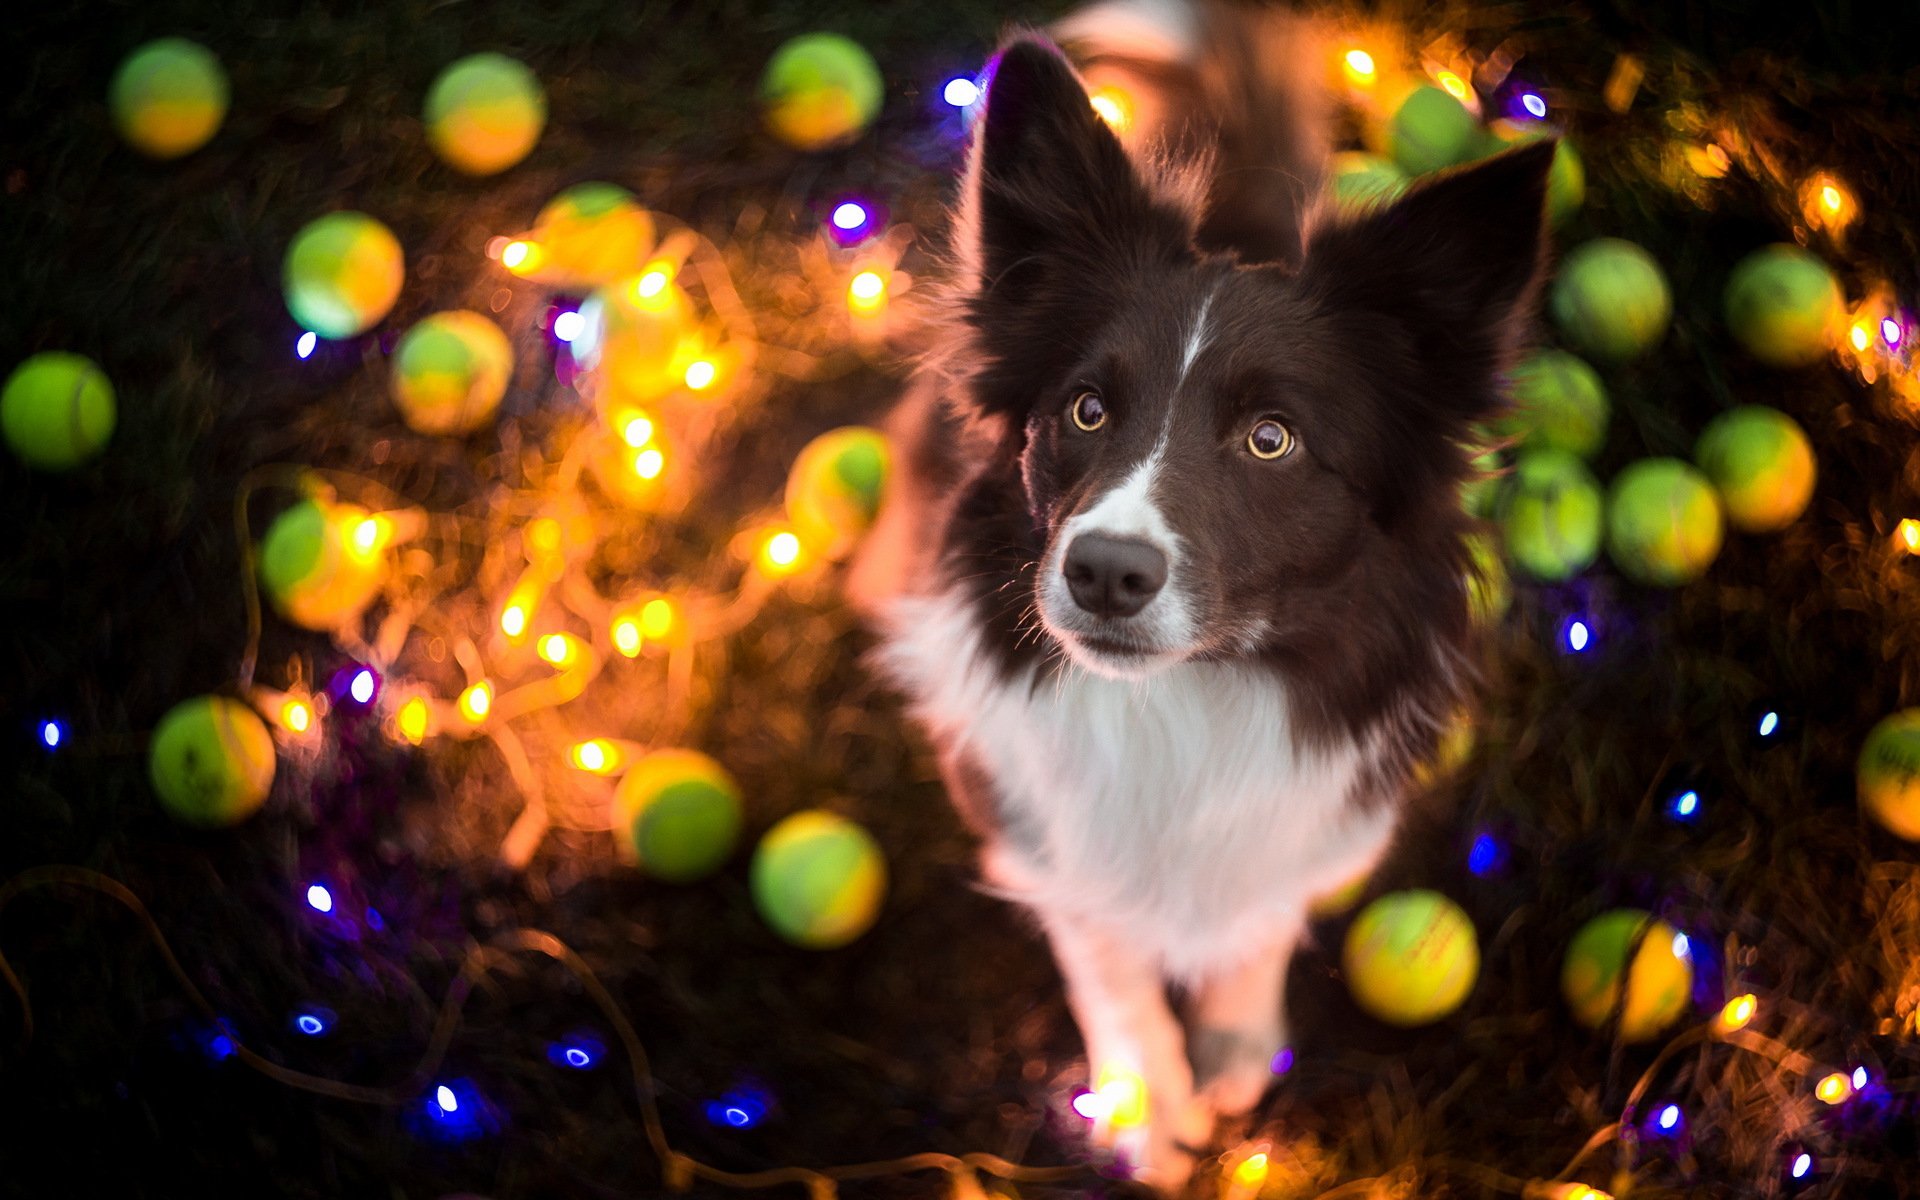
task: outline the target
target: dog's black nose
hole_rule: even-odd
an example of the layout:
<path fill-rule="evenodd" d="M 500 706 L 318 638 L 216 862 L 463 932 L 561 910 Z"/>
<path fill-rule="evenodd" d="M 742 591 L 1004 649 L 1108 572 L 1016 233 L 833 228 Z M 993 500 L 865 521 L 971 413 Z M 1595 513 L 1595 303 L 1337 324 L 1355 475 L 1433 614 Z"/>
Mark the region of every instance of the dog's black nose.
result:
<path fill-rule="evenodd" d="M 1077 536 L 1067 549 L 1062 569 L 1075 604 L 1090 614 L 1106 617 L 1129 617 L 1140 611 L 1163 587 L 1169 568 L 1165 554 L 1147 542 L 1088 533 Z"/>

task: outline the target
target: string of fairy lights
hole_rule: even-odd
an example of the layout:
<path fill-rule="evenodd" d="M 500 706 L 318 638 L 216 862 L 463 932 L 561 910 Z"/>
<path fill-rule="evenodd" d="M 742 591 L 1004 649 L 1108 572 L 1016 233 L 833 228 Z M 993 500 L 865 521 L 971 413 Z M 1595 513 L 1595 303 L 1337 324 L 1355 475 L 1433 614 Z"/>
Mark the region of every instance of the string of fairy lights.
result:
<path fill-rule="evenodd" d="M 550 464 L 510 487 L 503 479 L 485 515 L 431 513 L 368 477 L 293 464 L 262 466 L 243 479 L 234 505 L 249 623 L 235 690 L 273 725 L 274 752 L 286 763 L 310 764 L 327 749 L 329 723 L 343 707 L 376 719 L 393 743 L 431 753 L 436 741 L 490 741 L 524 805 L 498 851 L 506 866 L 525 869 L 554 828 L 605 834 L 620 820 L 608 783 L 675 736 L 695 701 L 696 655 L 748 627 L 784 586 L 821 575 L 849 553 L 872 512 L 833 481 L 837 460 L 822 456 L 789 480 L 785 511 L 755 514 L 726 543 L 710 587 L 679 579 L 601 592 L 588 568 L 611 540 L 680 514 L 694 493 L 697 469 L 722 428 L 747 420 L 778 382 L 822 377 L 833 357 L 764 340 L 725 246 L 617 195 L 551 205 L 528 229 L 492 238 L 478 267 L 547 297 L 536 331 L 559 385 L 577 394 L 583 412 L 552 427 Z M 390 1087 L 351 1086 L 289 1070 L 237 1041 L 189 977 L 141 902 L 119 883 L 85 870 L 51 867 L 25 873 L 0 889 L 0 910 L 29 891 L 78 890 L 111 897 L 134 914 L 214 1033 L 208 1047 L 288 1085 L 356 1102 L 415 1106 L 435 1128 L 463 1138 L 485 1132 L 487 1103 L 470 1082 L 440 1073 L 468 994 L 513 954 L 544 954 L 571 973 L 599 1009 L 626 1055 L 647 1136 L 669 1188 L 805 1186 L 821 1200 L 847 1180 L 942 1169 L 965 1200 L 984 1196 L 980 1175 L 1037 1183 L 1075 1178 L 1080 1168 L 1030 1168 L 989 1155 L 920 1155 L 889 1162 L 734 1174 L 676 1151 L 667 1139 L 645 1050 L 630 1022 L 587 964 L 551 935 L 526 930 L 473 950 L 448 992 L 419 1065 Z M 1494 1191 L 1544 1200 L 1607 1200 L 1610 1193 L 1576 1178 L 1613 1145 L 1612 1179 L 1632 1179 L 1640 1155 L 1686 1134 L 1682 1102 L 1653 1096 L 1663 1068 L 1685 1050 L 1716 1044 L 1766 1060 L 1828 1107 L 1885 1102 L 1895 1084 L 1861 1064 L 1822 1064 L 1757 1031 L 1769 1008 L 1757 992 L 1739 992 L 1711 1017 L 1669 1039 L 1631 1089 L 1618 1121 L 1597 1131 L 1555 1177 L 1537 1180 L 1449 1159 L 1436 1168 Z M 791 267 L 816 299 L 827 342 L 861 355 L 883 354 L 912 277 L 900 267 L 917 234 L 873 199 L 847 195 L 826 206 L 823 225 L 791 246 Z M 1518 51 L 1475 54 L 1451 36 L 1411 47 L 1404 29 L 1356 28 L 1328 69 L 1352 107 L 1377 123 L 1409 79 L 1434 84 L 1475 114 L 1550 127 L 1555 93 L 1517 69 Z M 1860 198 L 1830 168 L 1798 169 L 1715 114 L 1689 110 L 1675 119 L 1669 184 L 1690 194 L 1739 169 L 1768 187 L 1797 241 L 1842 249 L 1861 212 Z M 1920 412 L 1911 312 L 1884 271 L 1848 279 L 1851 296 L 1827 332 L 1834 362 L 1903 413 Z M 304 663 L 276 688 L 257 679 L 264 581 L 272 607 L 291 623 L 327 632 L 346 659 L 324 674 Z M 432 361 L 395 389 L 419 388 L 409 422 L 419 430 L 448 415 L 456 432 L 486 427 L 499 395 L 474 405 L 479 368 L 441 386 Z M 645 737 L 576 720 L 599 685 L 642 667 L 656 672 L 655 724 Z M 1286 1139 L 1268 1130 L 1213 1161 L 1223 1200 L 1253 1200 L 1286 1176 Z M 277 574 L 274 531 L 257 541 L 253 501 L 267 490 L 289 492 L 308 527 L 294 572 Z M 1644 63 L 1623 55 L 1601 95 L 1612 112 L 1627 112 L 1645 78 Z M 1115 1093 L 1082 1092 L 1071 1105 L 1084 1116 L 1121 1124 L 1145 1107 Z M 741 1091 L 708 1104 L 714 1124 L 749 1127 L 765 1113 L 765 1098 Z M 1089 91 L 1096 112 L 1123 133 L 1135 110 L 1125 88 L 1103 82 Z M 598 1067 L 606 1047 L 582 1034 L 552 1046 L 556 1069 Z M 1586 654 L 1602 633 L 1592 614 L 1572 613 L 1556 631 L 1563 652 Z M 333 919 L 348 901 L 324 880 L 300 880 L 296 892 L 312 914 Z M 981 81 L 958 76 L 939 91 L 961 129 L 981 99 Z M 1814 1147 L 1788 1146 L 1782 1178 L 1809 1183 L 1821 1175 Z M 323 1038 L 336 1024 L 326 1009 L 307 1005 L 290 1018 L 296 1035 Z M 1505 851 L 1491 834 L 1479 835 L 1469 854 L 1474 875 L 1493 869 Z M 1893 552 L 1920 554 L 1920 520 L 1908 518 L 1886 533 Z M 1693 820 L 1702 796 L 1690 787 L 1665 800 L 1673 820 Z M 1352 1179 L 1320 1197 L 1373 1195 L 1391 1179 Z M 293 347 L 304 361 L 337 335 L 307 327 Z M 50 718 L 38 730 L 49 751 L 68 744 L 68 727 Z M 25 987 L 1 956 L 0 973 L 33 1021 Z M 1757 736 L 1773 737 L 1781 718 L 1770 710 L 1757 719 Z"/>

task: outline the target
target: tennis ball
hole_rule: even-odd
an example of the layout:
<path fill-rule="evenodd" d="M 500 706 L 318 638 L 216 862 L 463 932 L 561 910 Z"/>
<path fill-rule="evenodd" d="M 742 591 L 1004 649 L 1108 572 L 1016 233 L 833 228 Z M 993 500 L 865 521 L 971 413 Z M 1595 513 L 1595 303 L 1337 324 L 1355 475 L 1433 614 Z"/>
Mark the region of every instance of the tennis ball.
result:
<path fill-rule="evenodd" d="M 1585 202 L 1585 176 L 1583 162 L 1570 139 L 1563 134 L 1559 138 L 1549 173 L 1547 191 L 1547 210 L 1549 221 L 1554 227 L 1562 226 Z M 1503 119 L 1492 122 L 1489 128 L 1489 152 L 1498 152 L 1549 136 L 1553 130 L 1536 122 L 1524 122 Z"/>
<path fill-rule="evenodd" d="M 288 311 L 302 327 L 329 338 L 347 338 L 371 328 L 387 315 L 398 296 L 404 277 L 404 256 L 399 241 L 383 223 L 363 213 L 338 210 L 304 225 L 290 244 L 283 266 L 283 285 Z"/>
<path fill-rule="evenodd" d="M 1470 558 L 1470 568 L 1466 577 L 1469 611 L 1476 624 L 1490 625 L 1499 621 L 1509 609 L 1512 597 L 1510 579 L 1492 538 L 1475 532 L 1465 538 Z"/>
<path fill-rule="evenodd" d="M 682 386 L 686 367 L 699 351 L 692 327 L 692 300 L 661 271 L 620 279 L 593 292 L 579 310 L 583 323 L 568 349 L 580 370 L 600 373 L 608 397 L 645 405 Z"/>
<path fill-rule="evenodd" d="M 875 519 L 881 500 L 889 458 L 887 439 L 876 429 L 850 425 L 823 434 L 810 441 L 793 463 L 785 490 L 785 512 L 802 542 L 817 554 L 834 560 L 846 556 Z"/>
<path fill-rule="evenodd" d="M 811 33 L 788 40 L 771 58 L 760 82 L 760 96 L 769 130 L 788 144 L 802 150 L 824 149 L 850 142 L 871 123 L 881 106 L 884 88 L 882 77 L 871 56 L 857 42 L 833 33 Z"/>
<path fill-rule="evenodd" d="M 1720 503 L 1709 481 L 1688 463 L 1674 458 L 1651 458 L 1632 463 L 1617 476 L 1610 487 L 1607 504 L 1607 544 L 1610 557 L 1625 574 L 1643 584 L 1675 587 L 1699 577 L 1716 557 L 1723 539 Z"/>
<path fill-rule="evenodd" d="M 535 74 L 522 62 L 491 51 L 459 59 L 442 70 L 428 91 L 423 113 L 430 145 L 445 162 L 468 175 L 493 175 L 520 162 L 531 151 L 543 131 L 547 116 L 547 98 Z"/>
<path fill-rule="evenodd" d="M 383 547 L 368 537 L 362 526 L 371 518 L 367 510 L 350 504 L 329 504 L 310 497 L 282 512 L 270 526 L 258 550 L 259 577 L 272 605 L 282 617 L 299 626 L 315 630 L 332 630 L 358 617 L 375 598 L 385 582 L 387 565 Z"/>
<path fill-rule="evenodd" d="M 1505 496 L 1501 522 L 1508 552 L 1519 568 L 1538 580 L 1562 582 L 1590 566 L 1599 553 L 1603 521 L 1603 503 L 1598 483 L 1578 457 L 1561 450 L 1533 450 L 1520 455 Z"/>
<path fill-rule="evenodd" d="M 1686 1013 L 1694 980 L 1687 940 L 1668 924 L 1639 909 L 1624 908 L 1606 912 L 1581 927 L 1569 945 L 1561 974 L 1562 993 L 1576 1018 L 1589 1029 L 1601 1029 L 1621 1002 L 1622 976 L 1626 977 L 1626 997 L 1620 1013 L 1619 1036 L 1623 1041 L 1636 1042 L 1652 1038 Z M 1629 969 L 1626 958 L 1636 938 L 1640 939 Z"/>
<path fill-rule="evenodd" d="M 0 394 L 0 429 L 13 452 L 28 465 L 50 471 L 66 470 L 92 459 L 104 448 L 114 430 L 116 418 L 115 394 L 111 383 L 94 363 L 80 355 L 48 350 L 29 357 L 10 374 Z"/>
<path fill-rule="evenodd" d="M 1345 151 L 1333 155 L 1329 163 L 1328 180 L 1335 201 L 1345 207 L 1354 208 L 1385 204 L 1397 198 L 1408 187 L 1408 176 L 1394 162 L 1378 155 L 1359 151 Z"/>
<path fill-rule="evenodd" d="M 1551 291 L 1550 305 L 1554 318 L 1569 341 L 1588 356 L 1610 363 L 1624 362 L 1645 352 L 1663 338 L 1671 315 L 1671 296 L 1663 272 L 1649 253 L 1637 245 L 1620 239 L 1604 238 L 1582 244 L 1565 257 Z"/>
<path fill-rule="evenodd" d="M 641 268 L 655 244 L 656 231 L 652 216 L 627 189 L 606 182 L 586 182 L 567 188 L 552 198 L 536 216 L 533 234 L 542 254 L 539 278 L 560 287 L 588 289 L 608 283 Z"/>
<path fill-rule="evenodd" d="M 151 158 L 170 159 L 192 153 L 212 138 L 221 125 L 229 104 L 229 81 L 218 59 L 205 46 L 176 36 L 149 42 L 136 49 L 117 70 L 109 88 L 109 106 L 116 129 L 127 142 Z"/>
<path fill-rule="evenodd" d="M 1908 708 L 1884 718 L 1871 729 L 1860 752 L 1856 771 L 1859 799 L 1871 816 L 1893 834 L 1910 841 L 1920 841 L 1920 708 Z"/>
<path fill-rule="evenodd" d="M 470 432 L 490 421 L 503 395 L 513 368 L 512 348 L 505 334 L 487 317 L 463 309 L 432 314 L 409 329 L 397 344 L 392 361 L 391 382 L 394 401 L 408 427 L 422 434 L 457 435 Z"/>
<path fill-rule="evenodd" d="M 1466 913 L 1450 899 L 1432 890 L 1416 889 L 1384 894 L 1365 907 L 1348 931 L 1342 956 L 1349 989 L 1361 1008 L 1381 1021 L 1404 1027 L 1422 1025 L 1446 1017 L 1464 1001 L 1475 981 L 1480 964 L 1475 928 Z"/>
<path fill-rule="evenodd" d="M 1522 440 L 1530 447 L 1561 450 L 1590 460 L 1605 443 L 1610 408 L 1605 388 L 1597 372 L 1582 359 L 1560 350 L 1537 350 L 1521 361 L 1510 374 L 1510 392 L 1515 408 L 1496 426 L 1502 436 Z"/>
<path fill-rule="evenodd" d="M 1724 296 L 1724 312 L 1731 331 L 1748 351 L 1767 365 L 1790 368 L 1810 365 L 1820 360 L 1827 351 L 1827 336 L 1843 305 L 1841 290 L 1832 270 L 1814 254 L 1791 244 L 1777 244 L 1755 251 L 1740 262 L 1729 277 Z"/>
<path fill-rule="evenodd" d="M 1469 160 L 1479 145 L 1480 128 L 1475 118 L 1457 99 L 1435 86 L 1423 85 L 1410 90 L 1393 111 L 1385 126 L 1385 146 L 1393 161 L 1410 176 L 1431 172 Z"/>
<path fill-rule="evenodd" d="M 669 882 L 686 883 L 710 875 L 722 865 L 737 844 L 742 814 L 740 788 L 719 763 L 705 755 L 689 749 L 664 749 L 650 753 L 636 763 L 622 779 L 613 799 L 613 828 L 624 856 L 650 875 Z"/>
<path fill-rule="evenodd" d="M 750 870 L 752 895 L 763 918 L 784 939 L 807 948 L 830 949 L 849 943 L 873 925 L 886 886 L 886 870 L 880 849 L 864 827 L 822 810 L 805 810 L 788 816 L 768 831 L 755 851 Z"/>
<path fill-rule="evenodd" d="M 275 775 L 275 746 L 264 721 L 249 707 L 234 699 L 209 695 L 182 701 L 163 716 L 150 741 L 148 761 L 150 781 L 164 809 L 179 822 L 200 827 L 230 826 L 243 820 L 262 807 Z"/>
<path fill-rule="evenodd" d="M 1746 532 L 1768 532 L 1780 529 L 1795 521 L 1809 504 L 1816 479 L 1816 465 L 1810 442 L 1801 427 L 1788 415 L 1766 406 L 1748 405 L 1725 412 L 1710 422 L 1695 445 L 1694 460 L 1718 491 L 1729 523 Z"/>

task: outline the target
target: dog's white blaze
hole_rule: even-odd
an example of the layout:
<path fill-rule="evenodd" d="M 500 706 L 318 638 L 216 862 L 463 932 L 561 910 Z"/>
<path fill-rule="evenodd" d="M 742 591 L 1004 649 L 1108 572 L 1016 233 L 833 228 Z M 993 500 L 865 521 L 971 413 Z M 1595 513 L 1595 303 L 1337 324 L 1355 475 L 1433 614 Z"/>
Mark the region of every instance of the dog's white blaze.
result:
<path fill-rule="evenodd" d="M 899 598 L 889 609 L 882 661 L 914 699 L 918 717 L 975 758 L 996 787 L 1001 836 L 988 854 L 989 876 L 1009 895 L 1045 913 L 1091 922 L 1121 932 L 1174 978 L 1191 981 L 1216 975 L 1271 945 L 1273 930 L 1295 928 L 1307 903 L 1373 866 L 1398 816 L 1392 809 L 1360 814 L 1348 802 L 1365 755 L 1352 743 L 1320 753 L 1299 753 L 1292 741 L 1286 689 L 1267 672 L 1222 663 L 1180 662 L 1139 680 L 1110 680 L 1063 662 L 1057 676 L 1000 678 L 966 599 L 949 595 Z"/>
<path fill-rule="evenodd" d="M 1184 347 L 1176 390 L 1183 385 L 1193 363 L 1206 344 L 1208 333 L 1208 318 L 1217 285 L 1203 299 Z M 1173 406 L 1170 402 L 1167 423 L 1161 437 L 1163 447 L 1168 437 L 1166 430 L 1170 429 Z"/>

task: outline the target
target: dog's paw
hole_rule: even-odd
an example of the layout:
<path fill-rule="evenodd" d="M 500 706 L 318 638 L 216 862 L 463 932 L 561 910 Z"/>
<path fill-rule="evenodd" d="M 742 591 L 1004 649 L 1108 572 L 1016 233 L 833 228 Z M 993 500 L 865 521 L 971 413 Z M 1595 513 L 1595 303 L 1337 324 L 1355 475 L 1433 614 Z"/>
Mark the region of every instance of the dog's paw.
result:
<path fill-rule="evenodd" d="M 1277 1027 L 1257 1030 L 1232 1030 L 1202 1027 L 1193 1031 L 1188 1042 L 1197 1099 L 1220 1116 L 1239 1116 L 1252 1110 L 1275 1080 L 1275 1063 L 1284 1051 L 1285 1034 Z"/>
<path fill-rule="evenodd" d="M 1129 1178 L 1170 1194 L 1183 1188 L 1212 1136 L 1213 1111 L 1194 1097 L 1189 1076 L 1182 1061 L 1177 1067 L 1150 1076 L 1111 1065 L 1101 1071 L 1081 1111 L 1092 1118 L 1091 1141 L 1111 1152 L 1117 1165 Z"/>

